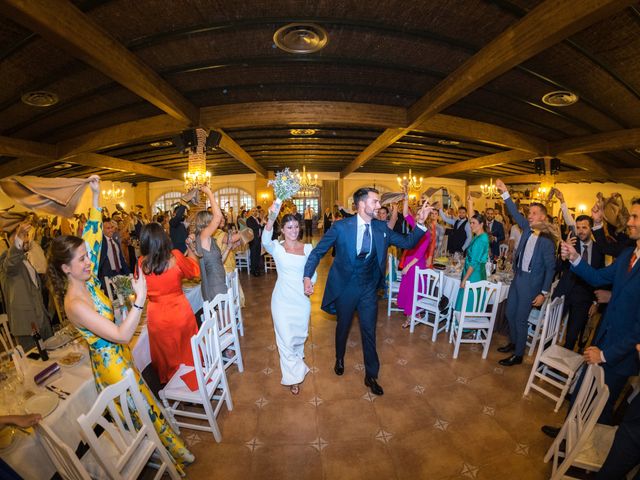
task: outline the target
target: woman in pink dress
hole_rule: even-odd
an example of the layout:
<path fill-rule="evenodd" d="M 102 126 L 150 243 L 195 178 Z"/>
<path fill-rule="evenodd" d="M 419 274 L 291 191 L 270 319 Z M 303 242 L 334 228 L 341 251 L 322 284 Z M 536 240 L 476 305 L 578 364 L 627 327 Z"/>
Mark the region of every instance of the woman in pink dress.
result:
<path fill-rule="evenodd" d="M 403 309 L 403 313 L 409 318 L 411 314 L 413 305 L 414 283 L 415 283 L 414 272 L 416 268 L 426 269 L 426 263 L 432 236 L 431 231 L 427 230 L 426 234 L 423 236 L 415 247 L 406 251 L 403 257 L 403 261 L 402 277 L 397 298 L 398 307 Z M 403 216 L 411 228 L 416 228 L 416 222 L 409 210 L 407 201 L 405 199 Z M 408 318 L 402 325 L 403 328 L 407 328 L 411 324 Z"/>

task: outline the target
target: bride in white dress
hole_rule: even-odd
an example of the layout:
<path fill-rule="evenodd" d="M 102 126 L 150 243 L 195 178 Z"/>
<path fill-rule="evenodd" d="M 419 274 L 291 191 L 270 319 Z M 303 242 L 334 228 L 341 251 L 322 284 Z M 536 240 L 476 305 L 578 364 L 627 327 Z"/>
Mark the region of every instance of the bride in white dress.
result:
<path fill-rule="evenodd" d="M 287 214 L 282 219 L 283 243 L 273 239 L 273 225 L 278 212 L 275 202 L 270 208 L 269 219 L 262 234 L 262 246 L 273 256 L 278 276 L 272 296 L 271 309 L 282 374 L 281 384 L 290 387 L 292 394 L 297 395 L 301 384 L 309 370 L 304 361 L 304 345 L 308 336 L 311 302 L 304 292 L 303 277 L 304 267 L 313 246 L 298 241 L 299 223 L 293 215 Z M 315 277 L 311 280 L 315 282 Z"/>

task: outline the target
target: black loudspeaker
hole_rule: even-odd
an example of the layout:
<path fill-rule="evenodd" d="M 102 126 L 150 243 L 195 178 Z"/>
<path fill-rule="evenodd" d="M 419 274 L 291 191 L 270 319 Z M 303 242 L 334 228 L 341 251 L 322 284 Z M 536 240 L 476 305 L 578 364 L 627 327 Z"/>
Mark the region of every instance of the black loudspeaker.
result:
<path fill-rule="evenodd" d="M 185 152 L 197 148 L 197 137 L 195 129 L 189 129 L 184 131 L 179 135 L 171 139 L 174 144 L 180 152 Z"/>
<path fill-rule="evenodd" d="M 222 136 L 219 132 L 215 131 L 210 131 L 206 141 L 206 150 L 216 150 L 219 145 Z"/>
<path fill-rule="evenodd" d="M 534 163 L 535 173 L 541 175 L 545 175 L 546 171 L 544 158 L 536 158 L 535 160 L 534 158 Z"/>
<path fill-rule="evenodd" d="M 555 175 L 559 173 L 561 168 L 561 160 L 558 158 L 555 158 L 555 157 L 551 159 L 550 164 L 550 168 L 551 172 L 549 172 L 553 175 Z"/>

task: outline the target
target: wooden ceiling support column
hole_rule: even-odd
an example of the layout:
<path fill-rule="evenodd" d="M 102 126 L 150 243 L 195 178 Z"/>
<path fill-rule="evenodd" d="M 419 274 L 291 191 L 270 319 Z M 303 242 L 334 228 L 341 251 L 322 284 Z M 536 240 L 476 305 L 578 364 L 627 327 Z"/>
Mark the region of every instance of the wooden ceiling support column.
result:
<path fill-rule="evenodd" d="M 579 2 L 568 0 L 545 0 L 524 17 L 497 37 L 442 81 L 438 85 L 409 108 L 408 117 L 410 124 L 404 132 L 412 130 L 432 117 L 510 69 L 557 43 L 602 19 L 608 17 L 634 3 L 636 0 L 583 0 Z M 392 132 L 386 131 L 367 148 L 341 172 L 341 177 L 353 172 L 402 136 L 396 129 Z"/>
<path fill-rule="evenodd" d="M 199 109 L 185 98 L 153 70 L 69 1 L 43 0 L 3 0 L 0 4 L 0 11 L 6 16 L 66 50 L 73 55 L 110 77 L 178 120 L 195 125 L 199 124 Z"/>

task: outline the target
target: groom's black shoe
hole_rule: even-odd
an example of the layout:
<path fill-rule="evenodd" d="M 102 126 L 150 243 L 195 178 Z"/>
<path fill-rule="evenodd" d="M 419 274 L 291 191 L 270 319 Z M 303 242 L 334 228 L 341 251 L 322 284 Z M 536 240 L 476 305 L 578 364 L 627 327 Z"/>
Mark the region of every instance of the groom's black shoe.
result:
<path fill-rule="evenodd" d="M 344 360 L 341 358 L 336 360 L 334 368 L 335 373 L 339 376 L 343 375 L 344 371 Z"/>
<path fill-rule="evenodd" d="M 365 378 L 364 382 L 365 386 L 369 387 L 372 393 L 376 395 L 380 396 L 384 394 L 384 392 L 382 388 L 377 382 L 375 378 L 371 377 L 365 377 Z"/>
<path fill-rule="evenodd" d="M 516 365 L 522 364 L 523 360 L 523 356 L 512 355 L 511 356 L 501 360 L 498 362 L 500 365 L 508 367 Z"/>
<path fill-rule="evenodd" d="M 498 348 L 497 351 L 501 353 L 509 353 L 515 351 L 515 345 L 512 343 L 508 343 L 508 344 Z"/>

